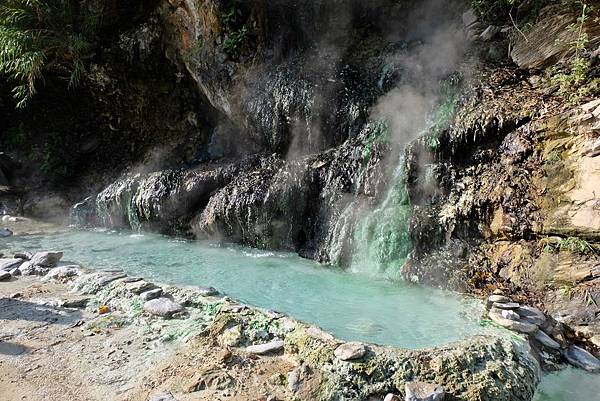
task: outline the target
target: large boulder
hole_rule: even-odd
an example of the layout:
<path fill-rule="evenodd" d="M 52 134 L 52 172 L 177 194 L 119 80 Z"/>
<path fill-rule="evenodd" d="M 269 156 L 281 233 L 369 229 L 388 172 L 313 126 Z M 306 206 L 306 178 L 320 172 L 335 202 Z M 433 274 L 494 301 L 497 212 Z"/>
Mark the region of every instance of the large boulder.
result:
<path fill-rule="evenodd" d="M 55 267 L 63 256 L 63 252 L 57 251 L 45 251 L 43 252 L 38 252 L 34 254 L 30 261 L 32 265 L 44 267 L 49 268 Z"/>
<path fill-rule="evenodd" d="M 143 308 L 146 312 L 157 316 L 169 318 L 176 313 L 184 311 L 185 308 L 181 305 L 172 301 L 171 299 L 162 297 L 150 300 L 144 303 Z"/>

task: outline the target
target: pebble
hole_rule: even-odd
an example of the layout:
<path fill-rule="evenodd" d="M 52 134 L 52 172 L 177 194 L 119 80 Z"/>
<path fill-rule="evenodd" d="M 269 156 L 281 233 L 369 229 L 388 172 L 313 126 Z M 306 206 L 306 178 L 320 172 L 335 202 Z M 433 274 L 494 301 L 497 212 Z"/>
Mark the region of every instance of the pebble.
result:
<path fill-rule="evenodd" d="M 280 340 L 275 340 L 264 344 L 254 345 L 246 347 L 246 351 L 253 354 L 260 355 L 281 351 L 284 347 L 284 341 Z"/>
<path fill-rule="evenodd" d="M 161 288 L 158 288 L 147 291 L 146 291 L 140 294 L 140 298 L 145 301 L 147 301 L 158 298 L 162 295 L 163 291 Z"/>
<path fill-rule="evenodd" d="M 349 342 L 341 345 L 334 350 L 334 355 L 339 359 L 343 361 L 347 361 L 362 358 L 366 353 L 366 349 L 365 345 L 359 342 Z"/>
<path fill-rule="evenodd" d="M 406 401 L 441 401 L 445 398 L 445 393 L 444 389 L 436 384 L 423 382 L 413 381 L 415 382 L 409 382 L 405 384 Z"/>
<path fill-rule="evenodd" d="M 587 351 L 575 345 L 570 345 L 564 352 L 564 356 L 568 362 L 575 366 L 590 372 L 600 372 L 600 362 L 597 358 Z"/>
<path fill-rule="evenodd" d="M 560 344 L 553 339 L 547 334 L 543 331 L 542 330 L 538 330 L 538 331 L 534 333 L 534 338 L 544 346 L 548 348 L 556 350 L 560 349 Z"/>
<path fill-rule="evenodd" d="M 38 252 L 32 256 L 31 260 L 31 264 L 46 267 L 55 267 L 60 260 L 63 256 L 63 252 L 57 251 L 45 251 L 43 252 Z"/>
<path fill-rule="evenodd" d="M 493 306 L 499 309 L 510 310 L 518 309 L 520 306 L 520 304 L 513 302 L 509 302 L 507 303 L 494 303 Z"/>
<path fill-rule="evenodd" d="M 0 271 L 0 281 L 8 281 L 12 277 L 11 273 L 10 273 L 6 271 Z"/>
<path fill-rule="evenodd" d="M 179 304 L 174 302 L 168 298 L 159 298 L 147 301 L 143 306 L 143 310 L 151 314 L 163 317 L 171 317 L 174 313 L 180 312 L 184 310 L 183 306 Z"/>

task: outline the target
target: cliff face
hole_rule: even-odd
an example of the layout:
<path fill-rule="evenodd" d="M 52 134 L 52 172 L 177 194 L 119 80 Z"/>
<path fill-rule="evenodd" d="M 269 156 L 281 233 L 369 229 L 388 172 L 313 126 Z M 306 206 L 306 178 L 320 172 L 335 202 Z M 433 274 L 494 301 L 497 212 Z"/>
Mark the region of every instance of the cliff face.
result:
<path fill-rule="evenodd" d="M 7 122 L 2 137 L 14 139 L 8 147 L 25 161 L 12 187 L 55 189 L 51 198 L 32 191 L 23 206 L 28 213 L 44 214 L 91 195 L 74 209 L 81 222 L 230 240 L 258 247 L 290 250 L 326 263 L 350 265 L 357 248 L 385 264 L 412 256 L 400 273 L 406 279 L 486 294 L 500 287 L 536 301 L 569 324 L 597 326 L 600 313 L 596 303 L 600 294 L 597 249 L 600 232 L 598 209 L 598 106 L 598 31 L 593 16 L 583 20 L 578 32 L 570 28 L 581 16 L 581 9 L 553 5 L 534 15 L 525 33 L 508 22 L 485 22 L 458 3 L 437 1 L 303 1 L 166 0 L 114 14 L 114 28 L 90 63 L 87 86 L 67 96 L 51 79 L 27 112 L 4 109 L 0 119 Z M 570 75 L 570 59 L 584 54 L 587 65 L 585 85 Z M 395 117 L 409 122 L 414 115 L 431 117 L 416 130 L 413 126 L 396 124 Z M 583 48 L 572 48 L 583 32 L 587 35 Z M 394 106 L 382 113 L 382 98 Z M 470 43 L 469 50 L 459 47 L 456 43 Z"/>

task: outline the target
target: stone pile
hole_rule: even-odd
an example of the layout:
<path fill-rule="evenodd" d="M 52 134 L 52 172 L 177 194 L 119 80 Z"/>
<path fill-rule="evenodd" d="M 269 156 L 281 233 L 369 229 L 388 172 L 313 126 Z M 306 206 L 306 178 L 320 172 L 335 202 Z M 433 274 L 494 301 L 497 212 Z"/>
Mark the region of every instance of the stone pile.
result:
<path fill-rule="evenodd" d="M 507 329 L 527 335 L 534 348 L 539 350 L 539 357 L 546 366 L 556 366 L 555 361 L 561 362 L 565 361 L 574 366 L 593 372 L 600 372 L 600 360 L 586 350 L 575 345 L 568 345 L 563 338 L 553 338 L 554 321 L 537 308 L 520 304 L 501 294 L 494 294 L 488 297 L 486 305 L 488 316 L 495 323 Z"/>

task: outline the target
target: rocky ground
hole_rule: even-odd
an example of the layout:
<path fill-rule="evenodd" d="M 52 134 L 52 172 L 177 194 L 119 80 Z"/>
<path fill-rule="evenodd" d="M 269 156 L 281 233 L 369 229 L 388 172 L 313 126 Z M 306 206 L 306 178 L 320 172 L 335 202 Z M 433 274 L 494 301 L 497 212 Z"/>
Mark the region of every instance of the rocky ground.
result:
<path fill-rule="evenodd" d="M 62 252 L 39 252 L 33 255 L 17 253 L 0 258 L 3 274 L 0 284 L 0 374 L 3 378 L 0 389 L 6 400 L 39 399 L 116 400 L 381 400 L 390 393 L 402 398 L 412 390 L 429 389 L 432 393 L 444 391 L 451 400 L 531 400 L 538 378 L 536 364 L 531 357 L 506 337 L 480 336 L 435 349 L 414 351 L 338 340 L 326 332 L 273 311 L 259 310 L 219 295 L 214 288 L 190 287 L 182 288 L 155 284 L 138 277 L 129 277 L 120 271 L 90 271 L 75 265 L 60 264 Z M 503 377 L 502 385 L 496 382 L 495 377 Z"/>

